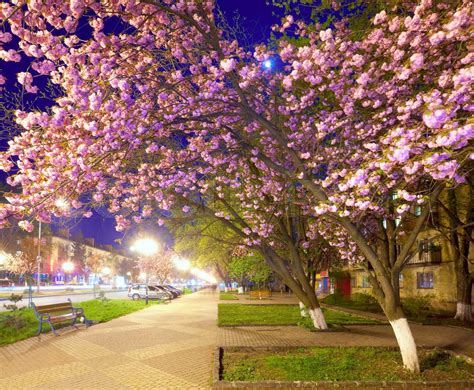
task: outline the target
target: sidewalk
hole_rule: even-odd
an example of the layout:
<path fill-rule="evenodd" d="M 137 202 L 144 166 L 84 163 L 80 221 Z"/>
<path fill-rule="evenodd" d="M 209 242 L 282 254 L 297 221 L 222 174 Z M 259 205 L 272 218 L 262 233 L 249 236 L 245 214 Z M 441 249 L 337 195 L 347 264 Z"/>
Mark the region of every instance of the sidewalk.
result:
<path fill-rule="evenodd" d="M 144 310 L 86 329 L 82 327 L 78 330 L 68 328 L 60 330 L 61 336 L 56 337 L 49 333 L 0 348 L 0 389 L 72 389 L 178 389 L 209 388 L 212 363 L 212 355 L 216 344 L 217 330 L 216 323 L 218 294 L 208 289 L 197 293 L 184 296 L 167 305 L 154 305 Z"/>

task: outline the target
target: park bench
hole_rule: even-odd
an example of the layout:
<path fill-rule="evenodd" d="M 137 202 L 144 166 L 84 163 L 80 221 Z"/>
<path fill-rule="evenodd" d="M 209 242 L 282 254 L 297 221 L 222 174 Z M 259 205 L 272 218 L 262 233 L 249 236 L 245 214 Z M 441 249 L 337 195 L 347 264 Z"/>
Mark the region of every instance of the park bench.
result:
<path fill-rule="evenodd" d="M 268 298 L 271 296 L 271 292 L 268 290 L 259 290 L 255 291 L 250 291 L 249 296 L 250 294 L 250 298 L 257 298 L 261 299 L 264 298 Z"/>
<path fill-rule="evenodd" d="M 72 321 L 71 325 L 77 328 L 76 325 L 77 320 L 82 317 L 86 326 L 91 325 L 91 321 L 86 319 L 83 309 L 73 307 L 70 299 L 66 302 L 43 305 L 32 304 L 36 316 L 39 322 L 38 330 L 36 335 L 39 335 L 42 331 L 43 323 L 48 323 L 56 336 L 60 335 L 56 331 L 56 330 L 53 324 L 68 321 Z"/>

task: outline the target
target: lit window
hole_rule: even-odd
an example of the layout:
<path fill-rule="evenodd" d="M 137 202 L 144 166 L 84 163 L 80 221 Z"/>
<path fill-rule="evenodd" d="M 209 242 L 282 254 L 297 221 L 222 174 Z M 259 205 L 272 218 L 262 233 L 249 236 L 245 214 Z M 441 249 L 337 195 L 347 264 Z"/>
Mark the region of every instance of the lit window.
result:
<path fill-rule="evenodd" d="M 364 275 L 362 278 L 362 283 L 361 287 L 364 288 L 369 288 L 370 286 L 369 280 L 368 276 Z"/>
<path fill-rule="evenodd" d="M 417 275 L 417 288 L 422 289 L 430 289 L 434 287 L 434 285 L 433 272 L 418 272 Z"/>

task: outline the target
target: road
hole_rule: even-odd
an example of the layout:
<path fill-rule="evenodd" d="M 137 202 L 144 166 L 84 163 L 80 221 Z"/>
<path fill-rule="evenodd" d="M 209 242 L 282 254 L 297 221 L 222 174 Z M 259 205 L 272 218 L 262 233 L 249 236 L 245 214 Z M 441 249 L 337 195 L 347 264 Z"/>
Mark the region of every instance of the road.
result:
<path fill-rule="evenodd" d="M 63 302 L 69 298 L 70 298 L 72 302 L 80 302 L 94 299 L 93 293 L 73 294 L 64 294 L 38 297 L 33 297 L 33 302 L 39 305 L 50 304 L 54 303 Z M 127 291 L 107 291 L 105 296 L 110 299 L 123 299 L 127 298 Z M 22 301 L 18 302 L 17 307 L 23 307 L 27 306 L 28 302 L 27 296 L 24 296 Z M 10 302 L 6 300 L 2 300 L 0 303 L 0 312 L 6 310 L 3 304 L 9 304 Z"/>

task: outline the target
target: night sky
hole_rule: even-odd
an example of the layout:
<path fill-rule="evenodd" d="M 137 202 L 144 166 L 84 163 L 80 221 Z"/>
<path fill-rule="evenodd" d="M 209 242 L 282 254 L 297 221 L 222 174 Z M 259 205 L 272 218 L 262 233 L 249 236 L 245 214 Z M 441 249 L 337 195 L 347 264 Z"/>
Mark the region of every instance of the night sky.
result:
<path fill-rule="evenodd" d="M 238 24 L 245 33 L 245 44 L 252 45 L 264 41 L 269 37 L 271 25 L 278 23 L 278 18 L 272 15 L 276 8 L 266 4 L 268 0 L 217 0 L 218 5 L 231 25 L 235 25 L 236 15 L 238 15 Z M 92 217 L 88 219 L 84 218 L 78 219 L 58 220 L 52 226 L 54 232 L 61 228 L 68 228 L 73 235 L 81 231 L 85 237 L 94 237 L 96 244 L 111 244 L 118 247 L 116 240 L 120 238 L 125 246 L 137 232 L 138 229 L 147 230 L 152 234 L 163 237 L 168 236 L 167 232 L 157 226 L 139 227 L 124 233 L 115 231 L 115 221 L 112 215 L 109 215 L 105 209 L 95 209 Z M 2 63 L 2 72 L 7 76 L 7 80 L 15 80 L 15 74 L 27 67 L 28 63 L 25 61 L 19 64 L 9 63 Z M 6 148 L 6 140 L 0 141 L 3 150 Z M 5 174 L 1 173 L 0 180 L 5 180 Z M 13 84 L 11 84 L 9 90 L 14 90 Z M 170 242 L 169 238 L 163 240 Z M 36 81 L 36 85 L 41 85 Z M 49 104 L 45 100 L 45 105 Z"/>

